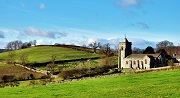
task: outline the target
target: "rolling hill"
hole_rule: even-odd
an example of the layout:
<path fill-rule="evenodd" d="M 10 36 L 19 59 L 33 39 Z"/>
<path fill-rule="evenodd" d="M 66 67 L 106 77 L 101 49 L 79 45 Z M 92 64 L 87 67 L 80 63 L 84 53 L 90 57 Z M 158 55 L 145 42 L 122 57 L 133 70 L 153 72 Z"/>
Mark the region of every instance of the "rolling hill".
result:
<path fill-rule="evenodd" d="M 15 55 L 13 58 L 14 58 L 16 62 L 20 62 L 20 55 L 25 54 L 29 55 L 28 56 L 28 63 L 31 64 L 36 63 L 40 63 L 49 62 L 51 58 L 52 55 L 56 56 L 56 60 L 54 61 L 65 60 L 71 60 L 85 58 L 96 58 L 100 56 L 98 54 L 90 53 L 82 51 L 75 50 L 70 48 L 61 47 L 47 46 L 40 46 L 38 47 L 34 47 L 18 50 L 14 51 Z M 2 52 L 4 53 L 0 53 L 0 60 L 1 62 L 6 61 L 9 59 L 8 54 L 8 52 Z"/>

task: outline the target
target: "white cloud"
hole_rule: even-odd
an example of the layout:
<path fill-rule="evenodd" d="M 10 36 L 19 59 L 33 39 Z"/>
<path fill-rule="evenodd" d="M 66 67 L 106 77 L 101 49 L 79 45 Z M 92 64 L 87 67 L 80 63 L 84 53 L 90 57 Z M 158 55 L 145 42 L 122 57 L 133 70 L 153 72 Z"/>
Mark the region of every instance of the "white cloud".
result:
<path fill-rule="evenodd" d="M 112 49 L 113 48 L 114 48 L 118 46 L 119 42 L 123 42 L 124 40 L 124 38 L 112 37 L 114 38 L 99 38 L 87 37 L 84 39 L 80 39 L 82 38 L 76 39 L 72 39 L 68 41 L 64 42 L 64 44 L 68 44 L 81 45 L 85 45 L 87 46 L 91 43 L 96 41 L 101 43 L 101 45 L 103 45 L 109 43 Z M 129 41 L 132 42 L 132 48 L 135 47 L 137 47 L 141 49 L 145 49 L 147 46 L 151 46 L 155 48 L 157 42 L 149 41 L 143 39 L 137 38 L 128 38 Z"/>
<path fill-rule="evenodd" d="M 40 3 L 39 8 L 41 9 L 45 9 L 45 7 L 44 3 Z"/>
<path fill-rule="evenodd" d="M 87 41 L 88 44 L 96 41 L 96 39 L 92 38 L 88 38 Z"/>
<path fill-rule="evenodd" d="M 32 27 L 27 27 L 29 28 L 25 28 L 21 33 L 23 33 L 19 36 L 30 36 L 34 37 L 33 36 L 35 37 L 39 36 L 40 37 L 50 38 L 54 39 L 64 37 L 68 36 L 67 35 L 67 33 L 66 32 L 52 31 L 46 30 L 42 30 Z"/>
<path fill-rule="evenodd" d="M 156 45 L 157 42 L 152 41 L 148 41 L 143 39 L 133 38 L 131 38 L 128 40 L 132 42 L 132 46 L 134 47 L 138 47 L 139 48 L 144 49 L 149 46 L 154 47 L 155 49 Z"/>
<path fill-rule="evenodd" d="M 144 49 L 148 46 L 150 46 L 155 47 L 156 43 L 156 42 L 144 40 L 145 39 L 133 38 L 128 38 L 129 41 L 132 42 L 132 49 L 133 47 L 137 47 L 143 49 Z M 103 38 L 96 40 L 99 42 L 103 44 L 109 43 L 111 46 L 113 48 L 118 45 L 119 42 L 123 42 L 124 40 L 124 38 L 113 37 L 115 38 L 103 39 Z"/>
<path fill-rule="evenodd" d="M 172 43 L 176 46 L 180 46 L 180 40 L 178 40 Z"/>
<path fill-rule="evenodd" d="M 35 44 L 40 45 L 52 45 L 52 41 L 50 40 L 46 40 L 40 39 L 35 41 L 37 41 L 37 43 Z"/>

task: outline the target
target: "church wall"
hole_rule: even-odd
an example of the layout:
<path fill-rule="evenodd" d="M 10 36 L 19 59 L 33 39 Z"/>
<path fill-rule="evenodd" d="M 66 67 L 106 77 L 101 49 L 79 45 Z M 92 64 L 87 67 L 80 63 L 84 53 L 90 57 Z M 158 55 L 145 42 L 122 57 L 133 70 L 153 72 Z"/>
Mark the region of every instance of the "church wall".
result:
<path fill-rule="evenodd" d="M 143 58 L 144 64 L 144 69 L 149 69 L 150 68 L 151 60 L 148 56 L 146 56 Z"/>
<path fill-rule="evenodd" d="M 120 62 L 122 63 L 121 66 L 122 64 L 121 69 L 122 67 L 125 68 L 139 69 L 149 69 L 150 67 L 150 65 L 151 59 L 147 57 L 141 59 L 135 58 L 125 58 Z"/>

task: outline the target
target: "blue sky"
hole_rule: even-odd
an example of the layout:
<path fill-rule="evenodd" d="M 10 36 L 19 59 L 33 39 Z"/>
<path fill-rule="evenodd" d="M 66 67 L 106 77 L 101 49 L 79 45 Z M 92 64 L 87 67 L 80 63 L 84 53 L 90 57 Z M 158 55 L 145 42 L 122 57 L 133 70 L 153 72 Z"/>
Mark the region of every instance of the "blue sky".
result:
<path fill-rule="evenodd" d="M 118 42 L 123 40 L 125 33 L 129 41 L 133 41 L 133 47 L 146 48 L 144 47 L 151 46 L 155 47 L 155 44 L 160 41 L 167 40 L 172 42 L 176 45 L 180 44 L 180 13 L 179 8 L 180 0 L 0 0 L 0 48 L 4 48 L 9 41 L 22 40 L 23 42 L 33 40 L 37 40 L 37 44 L 49 44 L 60 43 L 82 45 L 87 45 L 93 41 L 98 41 L 102 43 L 111 43 L 113 46 L 118 44 Z"/>

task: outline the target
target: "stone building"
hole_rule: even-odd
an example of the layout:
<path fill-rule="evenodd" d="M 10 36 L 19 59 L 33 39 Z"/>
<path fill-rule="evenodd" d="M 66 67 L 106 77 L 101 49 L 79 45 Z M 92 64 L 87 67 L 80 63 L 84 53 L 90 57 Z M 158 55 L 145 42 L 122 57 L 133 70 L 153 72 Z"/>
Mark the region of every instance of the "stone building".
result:
<path fill-rule="evenodd" d="M 147 69 L 151 68 L 160 67 L 167 66 L 167 62 L 166 57 L 164 53 L 148 54 L 132 54 L 132 50 L 131 47 L 132 43 L 127 40 L 127 38 L 125 38 L 124 42 L 120 42 L 119 44 L 118 57 L 118 68 L 124 68 L 141 69 Z"/>
<path fill-rule="evenodd" d="M 172 58 L 174 65 L 180 65 L 180 55 L 174 54 Z"/>

